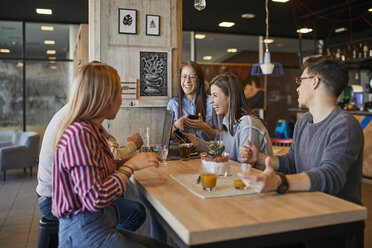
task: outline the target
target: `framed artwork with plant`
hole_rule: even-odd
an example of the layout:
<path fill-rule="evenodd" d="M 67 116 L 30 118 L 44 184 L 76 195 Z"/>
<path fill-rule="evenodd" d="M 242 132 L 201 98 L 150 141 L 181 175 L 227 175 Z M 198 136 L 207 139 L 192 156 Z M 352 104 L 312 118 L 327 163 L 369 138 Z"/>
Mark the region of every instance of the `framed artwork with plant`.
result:
<path fill-rule="evenodd" d="M 129 9 L 119 8 L 119 15 L 118 13 L 119 19 L 119 24 L 118 22 L 119 32 L 121 34 L 136 34 L 137 32 L 137 24 L 136 22 L 137 10 L 133 9 Z"/>

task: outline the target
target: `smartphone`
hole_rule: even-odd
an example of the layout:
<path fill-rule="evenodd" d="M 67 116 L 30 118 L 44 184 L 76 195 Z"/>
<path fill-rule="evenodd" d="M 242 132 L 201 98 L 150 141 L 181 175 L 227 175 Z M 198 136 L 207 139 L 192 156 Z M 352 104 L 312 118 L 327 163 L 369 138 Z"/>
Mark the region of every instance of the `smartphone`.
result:
<path fill-rule="evenodd" d="M 175 129 L 174 134 L 175 134 L 177 138 L 181 140 L 181 142 L 186 143 L 192 143 L 187 137 L 183 135 L 181 131 L 179 129 Z"/>
<path fill-rule="evenodd" d="M 194 120 L 196 120 L 200 118 L 196 115 L 188 115 L 188 118 Z"/>

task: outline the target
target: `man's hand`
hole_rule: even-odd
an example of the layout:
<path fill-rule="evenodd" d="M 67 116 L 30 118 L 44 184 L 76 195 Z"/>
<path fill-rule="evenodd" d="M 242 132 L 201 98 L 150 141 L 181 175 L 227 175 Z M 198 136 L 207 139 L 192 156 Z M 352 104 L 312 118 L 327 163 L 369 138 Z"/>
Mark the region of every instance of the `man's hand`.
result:
<path fill-rule="evenodd" d="M 246 185 L 251 188 L 257 192 L 261 192 L 260 193 L 273 191 L 277 189 L 281 182 L 281 178 L 275 173 L 273 168 L 271 164 L 270 157 L 265 158 L 265 169 L 263 173 L 258 175 L 253 175 L 239 174 L 239 176 Z"/>
<path fill-rule="evenodd" d="M 143 144 L 143 141 L 140 135 L 138 134 L 140 133 L 136 133 L 131 136 L 127 138 L 127 142 L 132 142 L 136 145 L 137 149 L 141 148 Z"/>
<path fill-rule="evenodd" d="M 246 138 L 247 146 L 241 146 L 240 149 L 240 153 L 242 158 L 242 162 L 247 163 L 253 163 L 257 162 L 258 156 L 259 156 L 259 152 L 256 146 L 253 144 L 247 139 Z"/>

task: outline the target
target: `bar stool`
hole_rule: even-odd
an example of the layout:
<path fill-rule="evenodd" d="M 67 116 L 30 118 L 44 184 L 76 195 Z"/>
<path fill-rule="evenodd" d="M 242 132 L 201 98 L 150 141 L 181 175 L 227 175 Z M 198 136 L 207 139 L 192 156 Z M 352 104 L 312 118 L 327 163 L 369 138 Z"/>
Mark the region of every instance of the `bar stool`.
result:
<path fill-rule="evenodd" d="M 39 229 L 38 248 L 57 248 L 58 246 L 58 238 L 59 222 L 57 221 L 49 220 L 43 217 L 40 220 Z"/>

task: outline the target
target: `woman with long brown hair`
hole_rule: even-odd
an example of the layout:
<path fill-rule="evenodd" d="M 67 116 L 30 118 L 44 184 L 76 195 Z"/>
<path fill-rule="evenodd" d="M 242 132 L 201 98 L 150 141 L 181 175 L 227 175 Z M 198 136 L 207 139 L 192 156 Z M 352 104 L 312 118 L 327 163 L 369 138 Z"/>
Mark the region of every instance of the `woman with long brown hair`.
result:
<path fill-rule="evenodd" d="M 178 97 L 173 98 L 168 102 L 167 109 L 174 111 L 173 129 L 172 134 L 176 128 L 186 132 L 195 134 L 198 137 L 207 140 L 213 138 L 214 133 L 212 121 L 212 108 L 209 102 L 209 96 L 207 96 L 205 88 L 203 71 L 197 63 L 193 61 L 188 61 L 181 65 L 179 76 L 180 84 Z"/>
<path fill-rule="evenodd" d="M 117 165 L 111 152 L 102 127 L 102 122 L 106 119 L 114 119 L 121 105 L 121 88 L 119 75 L 116 70 L 107 64 L 96 62 L 92 62 L 83 66 L 74 81 L 69 100 L 67 113 L 60 125 L 56 136 L 53 169 L 52 213 L 59 219 L 59 247 L 161 247 L 165 245 L 149 238 L 116 228 L 120 216 L 114 201 L 125 192 L 125 184 L 135 171 L 149 167 L 158 167 L 160 158 L 154 153 L 139 153 L 122 164 Z"/>
<path fill-rule="evenodd" d="M 268 132 L 265 127 L 262 120 L 255 114 L 250 106 L 246 102 L 242 85 L 238 77 L 232 73 L 222 73 L 211 80 L 211 97 L 209 101 L 217 115 L 215 115 L 215 123 L 217 123 L 217 129 L 215 132 L 215 139 L 224 141 L 225 147 L 225 151 L 228 152 L 231 160 L 242 162 L 241 156 L 239 152 L 240 146 L 245 145 L 247 139 L 256 145 L 262 153 L 272 154 L 272 148 L 270 138 Z M 206 149 L 204 141 L 202 142 L 194 136 L 186 133 L 187 137 L 192 140 L 199 150 L 204 150 Z"/>

